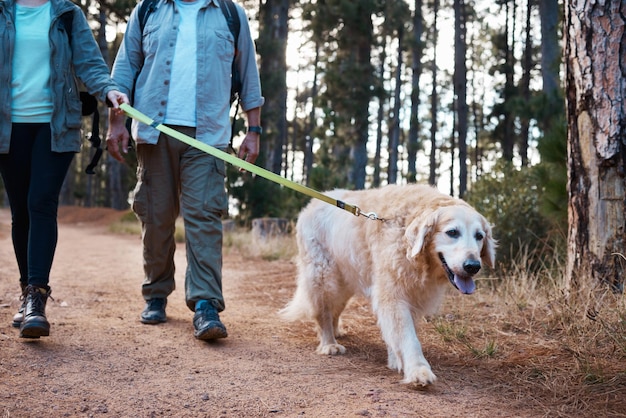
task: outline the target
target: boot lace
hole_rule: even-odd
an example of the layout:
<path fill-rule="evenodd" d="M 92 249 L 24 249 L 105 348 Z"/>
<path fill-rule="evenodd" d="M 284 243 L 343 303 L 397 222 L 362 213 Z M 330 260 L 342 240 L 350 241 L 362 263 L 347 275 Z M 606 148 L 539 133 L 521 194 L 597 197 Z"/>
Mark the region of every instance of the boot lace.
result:
<path fill-rule="evenodd" d="M 26 301 L 27 296 L 31 296 L 30 300 L 31 300 L 32 311 L 39 312 L 43 312 L 45 309 L 47 298 L 49 298 L 54 301 L 54 300 L 50 295 L 50 290 L 42 293 L 43 288 L 38 287 L 30 285 L 26 287 L 26 288 L 22 297 Z"/>

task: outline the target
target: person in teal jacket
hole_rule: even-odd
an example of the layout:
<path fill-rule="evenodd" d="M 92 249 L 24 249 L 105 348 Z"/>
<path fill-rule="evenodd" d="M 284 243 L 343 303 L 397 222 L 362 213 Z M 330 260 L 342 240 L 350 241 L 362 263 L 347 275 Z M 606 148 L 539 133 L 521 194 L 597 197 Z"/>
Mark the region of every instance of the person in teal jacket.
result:
<path fill-rule="evenodd" d="M 22 303 L 13 320 L 13 325 L 20 328 L 20 337 L 35 338 L 50 335 L 50 325 L 45 314 L 45 305 L 50 294 L 49 277 L 57 242 L 57 214 L 60 191 L 74 154 L 80 150 L 82 110 L 78 81 L 82 82 L 90 94 L 114 107 L 113 112 L 120 112 L 119 104 L 129 102 L 127 97 L 110 77 L 108 69 L 83 12 L 69 0 L 5 0 L 0 2 L 0 74 L 0 172 L 10 204 L 12 220 L 12 239 L 20 276 Z"/>

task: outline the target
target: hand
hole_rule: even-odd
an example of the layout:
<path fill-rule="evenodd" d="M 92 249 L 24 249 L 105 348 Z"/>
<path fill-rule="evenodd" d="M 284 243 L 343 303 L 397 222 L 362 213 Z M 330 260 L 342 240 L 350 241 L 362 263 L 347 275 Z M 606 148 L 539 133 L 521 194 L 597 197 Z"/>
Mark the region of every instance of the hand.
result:
<path fill-rule="evenodd" d="M 131 104 L 126 94 L 116 90 L 110 90 L 107 94 L 107 100 L 113 107 L 112 111 L 117 115 L 121 115 L 124 113 L 122 109 L 118 108 L 120 104 L 124 103 Z"/>
<path fill-rule="evenodd" d="M 260 134 L 252 132 L 248 132 L 245 137 L 239 149 L 238 157 L 250 163 L 254 163 L 259 155 L 260 147 Z"/>
<path fill-rule="evenodd" d="M 120 162 L 124 162 L 124 159 L 120 152 L 120 148 L 125 155 L 128 151 L 128 145 L 130 136 L 125 124 L 125 121 L 123 117 L 117 117 L 115 118 L 110 118 L 109 127 L 106 138 L 107 146 L 107 150 L 114 159 Z"/>

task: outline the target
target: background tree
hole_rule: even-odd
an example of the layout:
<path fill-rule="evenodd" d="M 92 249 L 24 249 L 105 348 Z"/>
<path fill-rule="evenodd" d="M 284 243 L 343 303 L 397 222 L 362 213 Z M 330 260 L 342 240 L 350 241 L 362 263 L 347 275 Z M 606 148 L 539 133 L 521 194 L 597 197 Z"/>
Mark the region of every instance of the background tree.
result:
<path fill-rule="evenodd" d="M 388 151 L 389 155 L 388 172 L 387 180 L 388 184 L 396 184 L 398 177 L 399 147 L 401 144 L 401 126 L 402 92 L 404 63 L 405 35 L 408 22 L 406 17 L 410 16 L 410 12 L 405 1 L 389 1 L 385 2 L 383 32 L 384 40 L 392 39 L 397 52 L 396 53 L 395 67 L 393 84 L 394 88 L 393 95 L 393 107 L 391 110 L 391 121 L 389 129 L 389 142 Z"/>
<path fill-rule="evenodd" d="M 515 95 L 515 78 L 514 80 L 516 62 L 515 55 L 515 31 L 516 5 L 515 1 L 507 0 L 497 0 L 497 3 L 503 8 L 505 17 L 503 31 L 494 34 L 494 44 L 500 59 L 497 66 L 494 70 L 504 75 L 504 83 L 501 88 L 501 101 L 494 108 L 494 114 L 499 118 L 499 122 L 494 132 L 501 145 L 502 158 L 507 161 L 512 162 L 514 155 L 514 146 L 515 142 L 514 129 L 514 117 L 512 111 L 512 101 Z"/>
<path fill-rule="evenodd" d="M 430 97 L 430 103 L 431 107 L 430 114 L 431 118 L 430 139 L 429 171 L 428 184 L 435 186 L 437 181 L 437 160 L 436 158 L 438 145 L 437 143 L 438 121 L 439 104 L 438 87 L 437 45 L 438 41 L 438 27 L 437 22 L 439 14 L 439 0 L 433 0 L 433 20 L 431 34 L 433 49 L 433 58 L 431 63 L 432 87 Z"/>
<path fill-rule="evenodd" d="M 459 180 L 458 184 L 459 192 L 459 197 L 463 197 L 467 189 L 467 144 L 468 122 L 467 85 L 467 71 L 466 56 L 467 52 L 466 33 L 467 10 L 464 0 L 454 0 L 455 37 L 454 48 L 455 54 L 454 77 L 454 88 L 456 109 L 456 128 L 459 151 Z"/>
<path fill-rule="evenodd" d="M 575 288 L 586 280 L 592 283 L 607 282 L 617 289 L 623 289 L 626 248 L 626 177 L 624 171 L 626 160 L 626 79 L 624 75 L 624 64 L 626 60 L 626 4 L 622 1 L 590 2 L 579 0 L 567 0 L 566 5 L 566 42 L 565 46 L 567 115 L 568 119 L 568 170 L 569 218 L 567 278 Z"/>
<path fill-rule="evenodd" d="M 386 74 L 387 54 L 386 49 L 387 43 L 383 41 L 379 59 L 378 82 L 380 87 L 377 90 L 378 107 L 377 116 L 376 135 L 375 142 L 376 140 L 375 151 L 373 161 L 373 170 L 372 187 L 379 187 L 381 184 L 381 174 L 383 135 L 384 137 L 383 127 L 385 120 L 385 110 L 388 105 L 388 101 L 389 93 L 382 87 L 386 81 Z"/>
<path fill-rule="evenodd" d="M 260 25 L 257 50 L 260 57 L 260 74 L 263 94 L 266 100 L 262 110 L 262 122 L 265 128 L 262 143 L 265 168 L 277 174 L 281 172 L 287 140 L 287 117 L 286 113 L 287 99 L 287 93 L 286 76 L 287 72 L 286 51 L 288 28 L 288 17 L 290 6 L 290 0 L 268 0 L 260 3 L 259 16 Z"/>
<path fill-rule="evenodd" d="M 423 69 L 422 60 L 424 42 L 422 38 L 424 34 L 424 23 L 422 11 L 423 4 L 422 0 L 414 0 L 414 8 L 412 18 L 412 31 L 410 36 L 411 68 L 411 91 L 410 98 L 409 129 L 407 141 L 407 173 L 406 177 L 408 182 L 416 182 L 417 178 L 417 154 L 420 147 L 419 133 L 421 126 L 419 118 L 420 94 L 421 89 L 420 82 Z"/>

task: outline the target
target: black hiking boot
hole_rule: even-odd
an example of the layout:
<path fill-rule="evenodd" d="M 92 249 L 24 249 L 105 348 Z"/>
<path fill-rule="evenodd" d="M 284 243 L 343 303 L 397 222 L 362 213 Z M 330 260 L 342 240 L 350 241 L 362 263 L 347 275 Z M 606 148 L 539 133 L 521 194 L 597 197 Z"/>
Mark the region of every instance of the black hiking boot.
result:
<path fill-rule="evenodd" d="M 25 338 L 38 338 L 42 336 L 49 336 L 50 325 L 45 316 L 45 309 L 47 300 L 50 295 L 50 289 L 43 288 L 30 285 L 25 289 L 25 305 L 24 316 L 20 326 L 20 337 Z"/>
<path fill-rule="evenodd" d="M 167 298 L 155 298 L 146 300 L 146 306 L 142 312 L 140 321 L 145 324 L 157 324 L 166 322 L 167 319 L 165 309 L 167 302 Z"/>
<path fill-rule="evenodd" d="M 195 338 L 202 340 L 210 340 L 222 338 L 226 338 L 228 334 L 226 328 L 220 320 L 217 310 L 214 306 L 207 302 L 202 304 L 202 306 L 196 309 L 193 320 Z"/>
<path fill-rule="evenodd" d="M 20 307 L 18 308 L 18 312 L 14 315 L 12 325 L 14 327 L 19 328 L 24 318 L 24 312 L 26 305 L 26 292 L 25 294 L 26 285 L 20 283 L 20 285 L 22 289 L 22 293 L 20 297 L 21 303 Z"/>

